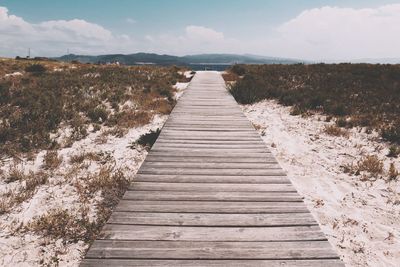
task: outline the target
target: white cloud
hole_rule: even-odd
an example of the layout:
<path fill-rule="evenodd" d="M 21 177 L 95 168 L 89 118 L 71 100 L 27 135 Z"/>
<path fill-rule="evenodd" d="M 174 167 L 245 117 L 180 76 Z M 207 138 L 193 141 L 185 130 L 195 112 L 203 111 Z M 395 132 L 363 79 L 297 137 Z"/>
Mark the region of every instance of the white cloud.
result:
<path fill-rule="evenodd" d="M 355 9 L 351 8 L 325 7 L 306 10 L 291 20 L 277 27 L 275 38 L 266 39 L 266 47 L 270 52 L 284 56 L 297 57 L 313 59 L 344 59 L 369 58 L 400 57 L 400 53 L 398 49 L 400 45 L 400 4 L 395 4 L 374 8 Z"/>
<path fill-rule="evenodd" d="M 135 43 L 128 35 L 115 35 L 110 31 L 99 25 L 78 19 L 68 20 L 58 20 L 46 21 L 36 24 L 28 23 L 22 18 L 9 14 L 7 8 L 0 7 L 0 43 L 0 55 L 7 56 L 26 55 L 27 48 L 31 48 L 33 56 L 53 56 L 63 54 L 69 49 L 70 52 L 77 53 L 91 54 L 115 52 L 130 52 L 134 47 Z"/>
<path fill-rule="evenodd" d="M 235 51 L 236 46 L 239 42 L 238 40 L 231 38 L 226 38 L 223 33 L 203 26 L 189 25 L 184 28 L 184 33 L 179 35 L 167 34 L 163 34 L 156 36 L 147 35 L 145 39 L 148 43 L 147 47 L 148 51 L 158 51 L 162 53 L 170 53 L 180 55 L 202 53 L 229 53 Z"/>
<path fill-rule="evenodd" d="M 125 21 L 129 24 L 135 24 L 137 21 L 135 19 L 131 18 L 126 18 Z"/>
<path fill-rule="evenodd" d="M 213 29 L 200 26 L 190 25 L 185 28 L 186 36 L 189 40 L 191 40 L 203 42 L 211 42 L 209 43 L 225 41 L 224 40 L 224 34 Z"/>
<path fill-rule="evenodd" d="M 186 27 L 184 33 L 176 36 L 172 35 L 147 36 L 148 48 L 154 51 L 160 51 L 179 54 L 223 52 L 228 53 L 247 53 L 315 60 L 341 59 L 346 60 L 368 58 L 381 58 L 400 57 L 400 3 L 373 8 L 353 9 L 355 8 L 324 7 L 305 10 L 292 19 L 273 28 L 272 32 L 254 33 L 252 39 L 240 40 L 226 37 L 223 33 L 210 28 L 191 25 Z"/>

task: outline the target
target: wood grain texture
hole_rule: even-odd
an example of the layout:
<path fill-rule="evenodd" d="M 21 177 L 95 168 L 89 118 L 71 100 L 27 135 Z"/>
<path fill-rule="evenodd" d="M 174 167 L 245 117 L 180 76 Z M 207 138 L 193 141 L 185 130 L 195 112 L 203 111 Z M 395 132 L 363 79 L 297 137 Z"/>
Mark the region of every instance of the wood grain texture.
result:
<path fill-rule="evenodd" d="M 221 74 L 214 72 L 198 72 L 168 118 L 158 138 L 128 189 L 99 236 L 90 247 L 81 266 L 237 266 L 290 266 L 333 267 L 344 266 L 316 222 L 283 170 L 225 87 Z"/>

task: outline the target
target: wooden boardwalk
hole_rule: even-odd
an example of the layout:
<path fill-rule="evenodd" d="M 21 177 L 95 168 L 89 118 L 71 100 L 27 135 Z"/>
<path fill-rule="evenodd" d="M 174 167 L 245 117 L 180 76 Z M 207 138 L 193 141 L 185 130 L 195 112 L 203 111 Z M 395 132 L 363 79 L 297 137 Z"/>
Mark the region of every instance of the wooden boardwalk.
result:
<path fill-rule="evenodd" d="M 103 229 L 103 235 L 93 243 L 81 266 L 319 266 L 330 267 L 343 265 L 289 180 L 230 94 L 226 91 L 221 74 L 214 72 L 198 72 L 170 116 L 157 140 L 128 190 Z"/>

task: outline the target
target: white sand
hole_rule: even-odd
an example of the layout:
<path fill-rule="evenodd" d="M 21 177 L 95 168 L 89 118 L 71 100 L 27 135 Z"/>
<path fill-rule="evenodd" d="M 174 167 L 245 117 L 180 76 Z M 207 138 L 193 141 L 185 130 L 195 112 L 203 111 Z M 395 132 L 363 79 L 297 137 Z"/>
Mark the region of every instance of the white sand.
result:
<path fill-rule="evenodd" d="M 360 176 L 356 176 L 345 174 L 341 166 L 358 161 L 363 155 L 376 155 L 384 161 L 385 172 L 387 172 L 390 162 L 394 162 L 398 170 L 400 169 L 400 160 L 386 157 L 388 150 L 388 144 L 380 141 L 376 133 L 367 134 L 360 128 L 351 129 L 349 138 L 330 136 L 323 132 L 325 125 L 332 124 L 324 121 L 324 116 L 318 114 L 308 118 L 289 115 L 290 108 L 281 106 L 274 101 L 267 100 L 251 105 L 246 105 L 242 107 L 248 118 L 255 124 L 261 126 L 260 133 L 263 139 L 274 154 L 281 165 L 288 173 L 289 177 L 299 192 L 305 199 L 307 205 L 325 233 L 347 266 L 400 266 L 400 181 L 386 182 L 387 173 L 373 181 L 361 181 Z"/>

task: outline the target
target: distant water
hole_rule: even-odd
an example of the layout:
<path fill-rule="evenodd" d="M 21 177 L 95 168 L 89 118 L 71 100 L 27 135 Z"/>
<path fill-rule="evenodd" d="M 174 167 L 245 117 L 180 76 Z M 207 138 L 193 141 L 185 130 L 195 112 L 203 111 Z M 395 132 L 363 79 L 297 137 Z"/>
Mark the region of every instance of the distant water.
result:
<path fill-rule="evenodd" d="M 230 64 L 190 64 L 190 66 L 193 70 L 197 71 L 198 70 L 208 70 L 223 71 L 230 67 L 232 65 Z"/>

